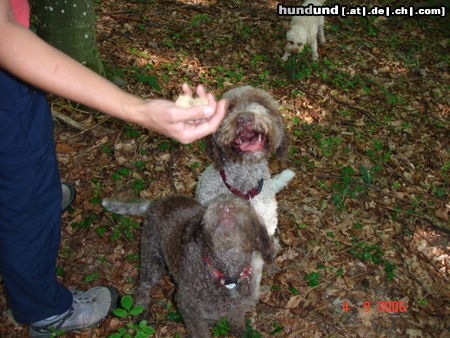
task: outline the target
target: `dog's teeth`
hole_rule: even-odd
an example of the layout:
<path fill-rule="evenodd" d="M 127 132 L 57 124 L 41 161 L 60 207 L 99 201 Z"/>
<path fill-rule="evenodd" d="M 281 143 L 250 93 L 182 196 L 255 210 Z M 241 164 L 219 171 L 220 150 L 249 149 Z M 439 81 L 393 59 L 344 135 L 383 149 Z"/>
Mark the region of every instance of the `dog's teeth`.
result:
<path fill-rule="evenodd" d="M 262 141 L 262 136 L 260 133 L 258 136 L 258 142 L 261 143 Z"/>

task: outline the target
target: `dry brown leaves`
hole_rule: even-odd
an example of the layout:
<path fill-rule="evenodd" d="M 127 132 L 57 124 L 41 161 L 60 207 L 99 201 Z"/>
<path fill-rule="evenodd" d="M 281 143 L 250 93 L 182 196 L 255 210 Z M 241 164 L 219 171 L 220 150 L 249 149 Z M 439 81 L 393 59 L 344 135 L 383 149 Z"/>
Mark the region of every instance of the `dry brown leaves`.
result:
<path fill-rule="evenodd" d="M 125 73 L 128 91 L 147 97 L 162 96 L 172 99 L 179 94 L 181 82 L 203 83 L 218 94 L 233 86 L 257 82 L 280 100 L 291 140 L 291 149 L 287 161 L 272 160 L 271 169 L 275 173 L 289 166 L 298 174 L 288 187 L 278 195 L 280 252 L 273 265 L 266 268 L 262 284 L 261 301 L 248 317 L 253 328 L 264 336 L 291 337 L 448 337 L 449 308 L 448 165 L 448 125 L 449 97 L 444 84 L 448 82 L 449 74 L 443 51 L 446 47 L 441 20 L 428 18 L 401 21 L 393 18 L 371 22 L 357 18 L 328 18 L 326 29 L 328 43 L 319 50 L 322 59 L 327 58 L 337 67 L 334 72 L 325 67 L 313 70 L 311 75 L 294 84 L 286 82 L 285 72 L 276 59 L 282 55 L 283 31 L 275 12 L 276 2 L 226 1 L 227 2 L 187 1 L 102 1 L 98 6 L 98 40 L 103 59 Z M 82 289 L 101 284 L 115 285 L 122 295 L 132 294 L 138 272 L 139 230 L 103 211 L 97 200 L 104 197 L 155 199 L 174 193 L 193 194 L 198 176 L 208 164 L 203 142 L 182 146 L 149 132 L 53 98 L 53 108 L 85 126 L 88 131 L 81 133 L 56 123 L 57 150 L 63 179 L 77 183 L 78 196 L 72 212 L 64 214 L 61 251 L 58 264 L 65 272 L 59 279 L 68 287 Z M 186 334 L 183 324 L 170 319 L 174 312 L 174 286 L 168 276 L 152 291 L 150 324 L 157 330 L 156 337 L 169 337 Z M 95 330 L 71 333 L 69 337 L 107 337 L 126 325 L 128 321 L 111 316 Z M 0 295 L 0 308 L 4 319 L 0 325 L 0 337 L 26 336 L 26 330 L 11 319 L 3 291 Z M 157 76 L 162 89 L 161 93 L 136 80 L 135 72 Z M 401 302 L 408 310 L 386 312 L 386 305 Z M 363 181 L 360 166 L 371 172 L 371 182 Z M 344 185 L 342 168 L 353 169 Z M 385 262 L 391 263 L 392 280 L 388 280 Z"/>

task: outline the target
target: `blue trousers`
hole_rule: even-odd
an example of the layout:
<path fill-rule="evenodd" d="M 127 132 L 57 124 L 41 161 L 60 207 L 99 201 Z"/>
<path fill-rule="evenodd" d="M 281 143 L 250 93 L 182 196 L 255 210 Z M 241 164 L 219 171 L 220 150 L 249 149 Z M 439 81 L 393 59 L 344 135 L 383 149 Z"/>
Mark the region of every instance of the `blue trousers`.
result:
<path fill-rule="evenodd" d="M 43 93 L 31 86 L 23 83 L 6 72 L 0 69 L 0 270 L 5 284 L 8 300 L 16 320 L 21 323 L 32 323 L 66 311 L 72 305 L 72 294 L 56 280 L 56 259 L 60 241 L 61 187 L 54 145 L 53 128 L 49 106 Z"/>

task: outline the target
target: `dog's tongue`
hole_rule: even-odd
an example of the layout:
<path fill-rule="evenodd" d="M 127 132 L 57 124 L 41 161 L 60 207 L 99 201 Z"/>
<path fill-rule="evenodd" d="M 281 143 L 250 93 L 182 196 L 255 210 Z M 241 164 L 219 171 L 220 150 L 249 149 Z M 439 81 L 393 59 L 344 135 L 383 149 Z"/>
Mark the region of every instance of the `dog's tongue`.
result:
<path fill-rule="evenodd" d="M 257 133 L 253 132 L 246 132 L 241 135 L 240 138 L 241 143 L 238 146 L 239 150 L 243 152 L 255 152 L 259 151 L 263 149 L 265 144 L 265 136 L 263 136 Z"/>
<path fill-rule="evenodd" d="M 264 147 L 263 143 L 256 141 L 252 142 L 244 143 L 240 146 L 240 150 L 244 152 L 255 152 L 260 151 Z"/>

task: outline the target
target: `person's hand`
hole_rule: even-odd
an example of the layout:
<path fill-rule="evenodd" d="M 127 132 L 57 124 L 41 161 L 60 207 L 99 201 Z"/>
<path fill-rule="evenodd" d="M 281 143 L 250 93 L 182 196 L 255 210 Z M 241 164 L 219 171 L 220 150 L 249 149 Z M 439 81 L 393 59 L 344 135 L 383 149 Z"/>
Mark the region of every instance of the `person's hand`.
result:
<path fill-rule="evenodd" d="M 171 101 L 162 99 L 153 99 L 140 102 L 138 107 L 140 119 L 135 122 L 146 128 L 176 140 L 184 144 L 190 143 L 212 133 L 217 129 L 227 110 L 227 104 L 226 100 L 221 100 L 217 102 L 213 94 L 209 93 L 200 85 L 196 89 L 196 94 L 200 97 L 208 99 L 208 105 L 197 106 L 189 108 L 181 108 Z M 182 89 L 185 94 L 191 96 L 194 94 L 187 84 L 183 84 Z"/>

